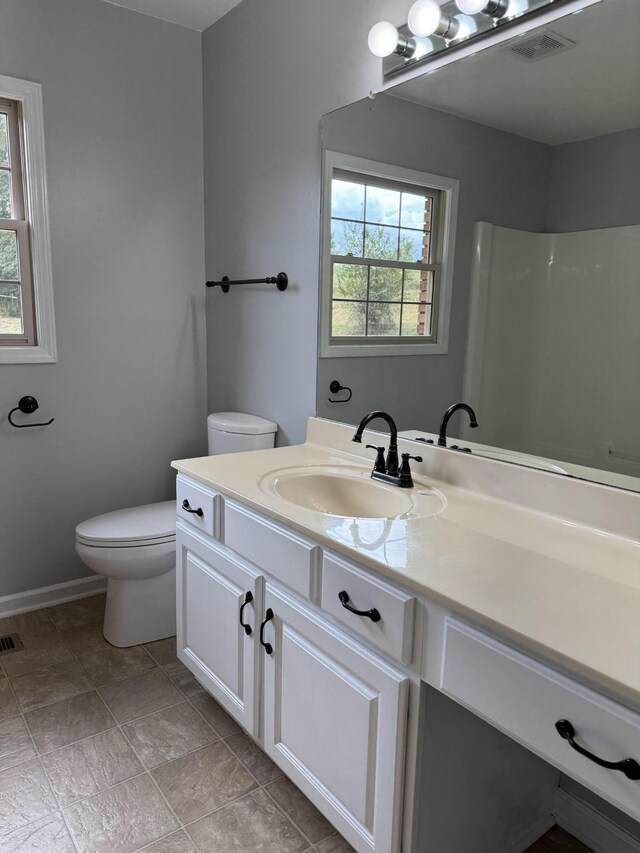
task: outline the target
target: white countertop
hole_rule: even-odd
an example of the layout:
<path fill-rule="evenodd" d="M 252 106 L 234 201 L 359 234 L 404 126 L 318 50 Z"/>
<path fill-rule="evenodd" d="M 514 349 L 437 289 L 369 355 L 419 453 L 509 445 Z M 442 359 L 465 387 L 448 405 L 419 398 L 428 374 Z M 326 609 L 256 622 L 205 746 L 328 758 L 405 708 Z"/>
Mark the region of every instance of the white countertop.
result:
<path fill-rule="evenodd" d="M 370 451 L 353 444 L 354 454 L 318 442 L 318 428 L 314 430 L 314 443 L 262 451 L 175 461 L 175 469 L 361 563 L 548 659 L 624 701 L 630 707 L 640 710 L 640 538 L 618 536 L 449 484 L 424 474 L 427 462 L 413 467 L 416 486 L 430 486 L 442 492 L 447 507 L 438 515 L 374 519 L 343 518 L 296 506 L 260 485 L 279 469 L 322 465 L 370 467 Z M 548 473 L 542 486 L 549 489 Z M 518 477 L 517 467 L 508 476 Z"/>

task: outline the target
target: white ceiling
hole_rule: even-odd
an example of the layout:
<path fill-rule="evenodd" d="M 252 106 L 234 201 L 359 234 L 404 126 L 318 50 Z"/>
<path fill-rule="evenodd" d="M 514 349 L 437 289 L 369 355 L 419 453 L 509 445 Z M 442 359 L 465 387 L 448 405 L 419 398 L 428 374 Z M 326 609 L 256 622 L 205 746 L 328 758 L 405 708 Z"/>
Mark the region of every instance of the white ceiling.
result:
<path fill-rule="evenodd" d="M 241 0 L 116 0 L 104 0 L 112 5 L 121 6 L 151 16 L 199 31 L 204 30 L 241 2 Z"/>
<path fill-rule="evenodd" d="M 514 55 L 509 49 L 517 40 L 486 50 L 388 90 L 387 93 L 510 132 L 552 145 L 576 141 L 640 126 L 640 0 L 606 0 L 579 13 L 557 20 L 544 29 L 576 41 L 575 47 L 530 64 Z"/>

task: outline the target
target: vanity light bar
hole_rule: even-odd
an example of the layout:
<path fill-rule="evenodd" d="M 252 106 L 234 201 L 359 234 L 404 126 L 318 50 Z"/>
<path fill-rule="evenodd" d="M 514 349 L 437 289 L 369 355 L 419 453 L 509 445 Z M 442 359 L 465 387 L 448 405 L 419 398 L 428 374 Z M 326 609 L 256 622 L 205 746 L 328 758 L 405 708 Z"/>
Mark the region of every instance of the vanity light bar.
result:
<path fill-rule="evenodd" d="M 466 45 L 470 42 L 493 34 L 496 30 L 518 23 L 528 16 L 542 13 L 552 7 L 568 6 L 582 8 L 602 0 L 505 0 L 446 0 L 442 4 L 435 0 L 415 0 L 409 11 L 407 24 L 397 27 L 389 21 L 379 22 L 370 29 L 368 42 L 371 53 L 383 59 L 383 75 L 387 77 L 419 64 L 425 64 L 439 54 Z"/>

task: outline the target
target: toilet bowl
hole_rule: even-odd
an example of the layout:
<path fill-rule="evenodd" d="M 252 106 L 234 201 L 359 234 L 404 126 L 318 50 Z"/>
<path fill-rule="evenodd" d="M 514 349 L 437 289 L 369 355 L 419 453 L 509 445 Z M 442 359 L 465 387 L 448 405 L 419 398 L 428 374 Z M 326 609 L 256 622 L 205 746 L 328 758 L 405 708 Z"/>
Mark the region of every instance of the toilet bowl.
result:
<path fill-rule="evenodd" d="M 175 589 L 175 530 L 176 512 L 174 500 L 107 513 L 83 522 L 76 528 L 76 552 L 87 566 L 108 580 L 103 636 L 113 645 L 124 647 L 150 642 L 175 635 L 176 629 Z"/>
<path fill-rule="evenodd" d="M 76 551 L 85 564 L 108 581 L 103 634 L 113 646 L 124 647 L 146 643 L 176 635 L 175 542 L 176 506 L 173 500 L 110 512 L 83 522 L 76 527 Z M 253 415 L 234 412 L 221 412 L 207 417 L 209 455 L 272 448 L 278 427 L 275 423 Z"/>

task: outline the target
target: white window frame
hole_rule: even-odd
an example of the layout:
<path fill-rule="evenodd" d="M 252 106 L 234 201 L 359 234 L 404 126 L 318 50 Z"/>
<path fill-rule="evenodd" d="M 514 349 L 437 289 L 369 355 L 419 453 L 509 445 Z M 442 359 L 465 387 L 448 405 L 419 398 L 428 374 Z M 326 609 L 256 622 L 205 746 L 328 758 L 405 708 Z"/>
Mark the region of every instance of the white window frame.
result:
<path fill-rule="evenodd" d="M 459 180 L 430 174 L 336 152 L 325 149 L 323 153 L 323 169 L 321 223 L 321 270 L 319 316 L 319 357 L 324 358 L 379 356 L 436 355 L 448 353 L 448 347 L 455 238 L 459 185 Z M 434 300 L 436 311 L 432 320 L 434 332 L 432 341 L 417 342 L 415 337 L 407 337 L 406 342 L 382 343 L 356 342 L 342 344 L 331 338 L 332 284 L 331 241 L 331 198 L 332 180 L 336 171 L 356 173 L 361 181 L 363 177 L 383 179 L 439 191 L 441 195 L 436 251 L 438 256 L 435 260 L 441 267 L 437 296 Z"/>
<path fill-rule="evenodd" d="M 42 86 L 37 83 L 0 75 L 0 98 L 17 102 L 20 107 L 21 166 L 24 191 L 24 221 L 19 224 L 24 239 L 28 236 L 30 248 L 30 265 L 36 340 L 34 345 L 1 343 L 0 348 L 0 364 L 15 363 L 48 363 L 57 361 L 52 276 L 45 153 Z"/>

